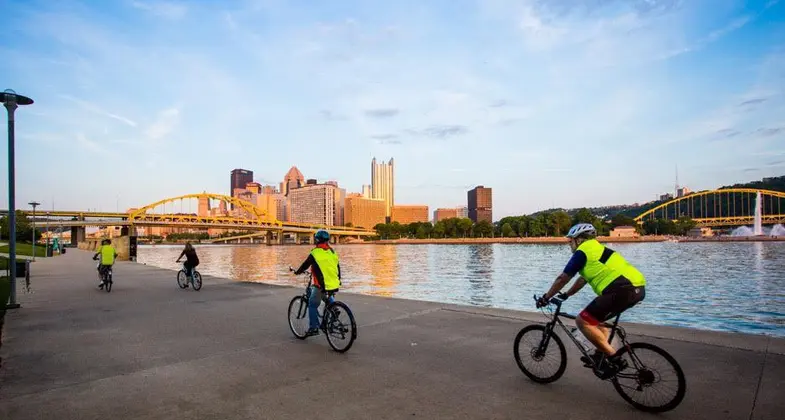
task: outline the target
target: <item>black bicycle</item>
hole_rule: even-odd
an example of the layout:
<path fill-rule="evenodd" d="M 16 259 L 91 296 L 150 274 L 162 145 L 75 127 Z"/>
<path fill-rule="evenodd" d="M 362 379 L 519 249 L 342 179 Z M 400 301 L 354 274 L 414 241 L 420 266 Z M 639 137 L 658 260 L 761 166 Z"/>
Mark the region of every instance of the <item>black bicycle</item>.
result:
<path fill-rule="evenodd" d="M 348 351 L 357 337 L 357 327 L 352 311 L 345 303 L 335 300 L 336 290 L 323 294 L 322 300 L 325 304 L 324 309 L 320 314 L 317 310 L 320 321 L 319 329 L 324 332 L 331 347 L 336 351 L 342 353 Z M 311 291 L 311 273 L 307 271 L 302 274 L 310 278 L 303 294 L 293 297 L 288 307 L 288 318 L 291 331 L 298 339 L 304 339 L 308 337 L 309 322 L 308 317 L 308 304 Z M 291 266 L 289 271 L 295 271 Z"/>
<path fill-rule="evenodd" d="M 617 335 L 622 344 L 617 353 L 620 357 L 618 363 L 610 363 L 603 354 L 598 363 L 589 353 L 589 349 L 585 348 L 562 321 L 561 317 L 575 320 L 576 316 L 562 312 L 561 307 L 566 296 L 562 294 L 551 299 L 543 311 L 550 320 L 544 325 L 535 324 L 524 327 L 515 338 L 514 347 L 514 355 L 519 368 L 532 380 L 539 383 L 549 383 L 558 380 L 565 372 L 567 361 L 565 346 L 555 331 L 556 325 L 564 330 L 583 355 L 584 366 L 592 369 L 596 376 L 603 380 L 610 380 L 622 398 L 637 409 L 648 412 L 663 412 L 671 410 L 678 406 L 684 398 L 686 390 L 686 381 L 682 370 L 676 360 L 664 350 L 652 344 L 640 342 L 628 343 L 625 330 L 618 325 L 620 314 L 616 316 L 612 324 L 605 322 L 603 326 L 610 329 L 608 343 L 612 343 L 613 339 Z M 547 362 L 554 362 L 555 369 L 548 369 Z M 551 315 L 545 312 L 546 307 Z M 551 305 L 556 305 L 554 311 Z"/>
<path fill-rule="evenodd" d="M 104 266 L 99 264 L 99 275 L 102 282 L 99 287 L 104 289 L 107 293 L 111 292 L 112 284 L 112 266 Z M 98 260 L 97 256 L 94 260 Z"/>

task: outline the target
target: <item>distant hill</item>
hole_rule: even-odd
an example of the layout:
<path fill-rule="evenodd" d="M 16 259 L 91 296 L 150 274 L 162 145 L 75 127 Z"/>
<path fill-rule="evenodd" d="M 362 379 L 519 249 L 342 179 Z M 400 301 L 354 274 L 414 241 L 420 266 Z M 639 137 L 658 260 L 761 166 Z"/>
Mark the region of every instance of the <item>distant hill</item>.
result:
<path fill-rule="evenodd" d="M 617 205 L 588 208 L 594 215 L 607 220 L 620 213 L 632 217 L 636 217 L 642 213 L 665 202 L 661 200 L 657 200 L 641 204 L 633 205 Z M 762 180 L 720 187 L 717 189 L 740 188 L 751 188 L 785 192 L 785 175 L 783 176 L 764 178 Z M 541 213 L 547 213 L 559 210 L 565 211 L 572 217 L 580 208 L 568 209 L 560 209 L 550 209 L 537 212 L 531 215 L 535 216 Z"/>

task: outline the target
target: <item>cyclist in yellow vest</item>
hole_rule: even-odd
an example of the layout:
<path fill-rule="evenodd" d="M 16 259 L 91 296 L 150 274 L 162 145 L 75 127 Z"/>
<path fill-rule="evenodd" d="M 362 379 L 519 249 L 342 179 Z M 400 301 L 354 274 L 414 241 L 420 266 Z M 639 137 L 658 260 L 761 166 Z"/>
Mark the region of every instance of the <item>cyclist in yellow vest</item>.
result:
<path fill-rule="evenodd" d="M 567 234 L 573 254 L 562 273 L 557 277 L 550 289 L 538 302 L 538 307 L 546 305 L 549 299 L 556 295 L 579 272 L 580 277 L 565 294 L 559 295 L 563 300 L 575 294 L 588 283 L 598 296 L 582 310 L 576 320 L 576 325 L 580 330 L 599 351 L 592 356 L 596 365 L 600 367 L 604 355 L 615 366 L 621 361 L 616 357 L 616 351 L 608 342 L 610 331 L 599 324 L 632 307 L 644 299 L 646 280 L 642 273 L 630 264 L 617 252 L 599 243 L 596 239 L 597 232 L 592 224 L 581 223 L 573 226 Z M 588 360 L 582 356 L 583 361 L 588 364 Z"/>
<path fill-rule="evenodd" d="M 104 239 L 101 246 L 99 247 L 94 256 L 93 259 L 99 259 L 99 266 L 98 266 L 100 285 L 99 283 L 99 288 L 103 288 L 104 284 L 103 279 L 101 275 L 106 268 L 111 267 L 114 263 L 117 256 L 117 253 L 115 249 L 111 244 L 111 240 L 107 239 Z"/>
<path fill-rule="evenodd" d="M 308 311 L 309 319 L 309 329 L 306 336 L 319 335 L 319 330 L 318 309 L 322 301 L 327 299 L 329 292 L 334 292 L 338 290 L 341 284 L 341 274 L 339 260 L 337 253 L 329 245 L 330 234 L 325 230 L 321 229 L 315 233 L 314 238 L 316 246 L 313 248 L 308 257 L 295 272 L 296 276 L 311 268 L 312 284 L 309 296 L 309 307 Z"/>

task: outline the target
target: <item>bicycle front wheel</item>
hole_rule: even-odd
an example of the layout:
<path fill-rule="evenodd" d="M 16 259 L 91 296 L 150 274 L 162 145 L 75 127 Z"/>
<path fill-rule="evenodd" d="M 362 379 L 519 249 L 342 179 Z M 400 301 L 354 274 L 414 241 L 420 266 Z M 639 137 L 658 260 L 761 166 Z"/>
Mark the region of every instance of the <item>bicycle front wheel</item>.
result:
<path fill-rule="evenodd" d="M 192 281 L 193 289 L 196 291 L 200 290 L 202 286 L 202 279 L 201 275 L 198 271 L 194 271 L 192 275 Z"/>
<path fill-rule="evenodd" d="M 357 336 L 357 326 L 353 314 L 348 306 L 341 302 L 334 302 L 325 309 L 325 327 L 328 343 L 334 350 L 340 353 L 346 352 L 350 349 Z"/>
<path fill-rule="evenodd" d="M 105 290 L 107 293 L 111 292 L 112 286 L 112 280 L 111 276 L 106 276 L 105 285 Z"/>
<path fill-rule="evenodd" d="M 178 286 L 182 289 L 186 288 L 187 286 L 187 277 L 185 271 L 181 270 L 180 270 L 177 275 L 177 280 Z"/>
<path fill-rule="evenodd" d="M 617 352 L 622 359 L 625 366 L 612 380 L 614 387 L 624 400 L 641 411 L 656 413 L 672 410 L 680 404 L 686 394 L 686 380 L 681 368 L 675 359 L 663 349 L 651 344 L 638 342 L 630 344 L 629 347 L 623 347 Z"/>
<path fill-rule="evenodd" d="M 307 316 L 308 308 L 308 301 L 302 296 L 295 296 L 290 302 L 288 309 L 288 323 L 293 334 L 299 339 L 305 339 L 309 325 L 309 321 Z"/>
<path fill-rule="evenodd" d="M 529 325 L 521 330 L 516 337 L 514 343 L 514 357 L 520 369 L 532 380 L 539 383 L 549 383 L 558 380 L 565 371 L 567 363 L 565 347 L 561 340 L 553 331 L 548 331 L 543 325 Z"/>

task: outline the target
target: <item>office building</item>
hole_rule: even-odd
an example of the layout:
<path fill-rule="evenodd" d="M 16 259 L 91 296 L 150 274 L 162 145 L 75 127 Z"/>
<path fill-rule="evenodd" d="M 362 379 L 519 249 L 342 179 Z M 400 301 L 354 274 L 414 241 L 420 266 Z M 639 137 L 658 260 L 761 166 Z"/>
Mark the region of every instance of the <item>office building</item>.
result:
<path fill-rule="evenodd" d="M 385 203 L 383 200 L 364 197 L 363 195 L 355 193 L 347 196 L 345 200 L 345 224 L 351 223 L 351 226 L 372 229 L 378 224 L 385 223 L 386 219 L 385 210 Z"/>
<path fill-rule="evenodd" d="M 250 182 L 245 185 L 245 189 L 255 194 L 260 194 L 262 189 L 262 185 L 257 182 Z"/>
<path fill-rule="evenodd" d="M 401 224 L 408 224 L 418 222 L 429 222 L 428 216 L 429 218 L 428 206 L 422 205 L 397 205 L 392 207 L 391 212 L 391 222 L 397 222 Z"/>
<path fill-rule="evenodd" d="M 297 223 L 308 223 L 331 226 L 334 225 L 338 226 L 343 225 L 344 221 L 345 190 L 329 184 L 307 184 L 298 188 L 289 190 L 288 200 L 290 217 L 289 221 Z"/>
<path fill-rule="evenodd" d="M 475 223 L 482 221 L 492 222 L 492 188 L 486 188 L 483 186 L 478 186 L 468 192 L 468 217 Z"/>
<path fill-rule="evenodd" d="M 684 197 L 690 194 L 691 192 L 691 190 L 687 187 L 679 187 L 676 192 L 678 198 Z"/>
<path fill-rule="evenodd" d="M 457 208 L 439 208 L 434 211 L 433 218 L 434 223 L 447 219 L 452 218 L 458 218 L 458 212 Z"/>
<path fill-rule="evenodd" d="M 210 215 L 210 202 L 209 198 L 205 197 L 200 197 L 198 200 L 198 216 L 202 217 L 206 217 Z"/>
<path fill-rule="evenodd" d="M 269 216 L 274 218 L 279 221 L 288 221 L 288 199 L 282 194 L 274 193 L 272 194 L 261 194 L 257 196 L 257 201 L 256 205 L 268 214 Z"/>
<path fill-rule="evenodd" d="M 362 188 L 362 196 L 366 198 L 372 198 L 371 195 L 371 186 L 369 185 L 363 185 Z"/>
<path fill-rule="evenodd" d="M 280 187 L 280 191 L 283 195 L 288 196 L 290 191 L 302 187 L 305 183 L 305 179 L 303 175 L 297 167 L 293 165 L 290 169 L 285 176 L 283 181 Z"/>
<path fill-rule="evenodd" d="M 385 207 L 386 217 L 390 217 L 392 208 L 394 204 L 394 161 L 392 157 L 388 163 L 377 163 L 377 159 L 373 157 L 371 171 L 371 198 L 385 200 Z"/>
<path fill-rule="evenodd" d="M 231 171 L 230 180 L 230 187 L 229 194 L 233 196 L 235 189 L 244 189 L 249 182 L 253 182 L 253 172 L 249 170 L 241 169 L 235 169 Z"/>
<path fill-rule="evenodd" d="M 461 218 L 469 218 L 468 207 L 464 206 L 461 206 L 456 208 L 456 217 Z"/>

